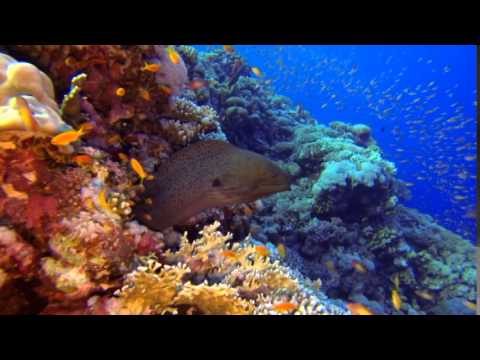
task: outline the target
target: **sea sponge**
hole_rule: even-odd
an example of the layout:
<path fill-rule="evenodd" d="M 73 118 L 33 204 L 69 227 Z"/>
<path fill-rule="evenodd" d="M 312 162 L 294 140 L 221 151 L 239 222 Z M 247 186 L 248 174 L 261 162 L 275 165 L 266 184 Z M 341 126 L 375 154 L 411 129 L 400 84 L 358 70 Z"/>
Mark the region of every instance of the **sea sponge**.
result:
<path fill-rule="evenodd" d="M 19 109 L 20 105 L 15 97 L 20 96 L 28 103 L 28 106 L 38 126 L 38 132 L 49 134 L 54 134 L 71 128 L 61 119 L 59 108 L 55 100 L 53 84 L 46 74 L 33 65 L 25 62 L 18 62 L 13 58 L 5 54 L 0 53 L 0 131 L 20 131 L 31 130 L 22 118 Z"/>

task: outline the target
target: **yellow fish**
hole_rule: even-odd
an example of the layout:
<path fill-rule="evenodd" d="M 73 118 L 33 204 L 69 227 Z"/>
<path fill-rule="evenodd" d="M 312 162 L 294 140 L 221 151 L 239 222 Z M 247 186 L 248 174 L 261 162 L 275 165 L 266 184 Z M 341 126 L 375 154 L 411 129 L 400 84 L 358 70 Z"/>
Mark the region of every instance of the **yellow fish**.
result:
<path fill-rule="evenodd" d="M 415 292 L 414 293 L 419 297 L 425 300 L 432 301 L 434 300 L 434 295 L 433 295 L 427 291 L 423 290 L 415 290 Z"/>
<path fill-rule="evenodd" d="M 366 273 L 367 271 L 367 270 L 363 264 L 361 262 L 357 261 L 353 261 L 352 264 L 352 265 L 356 271 L 362 273 Z"/>
<path fill-rule="evenodd" d="M 146 71 L 150 72 L 155 73 L 159 71 L 161 67 L 161 64 L 151 63 L 145 63 L 144 67 L 140 70 L 145 71 Z"/>
<path fill-rule="evenodd" d="M 145 172 L 143 167 L 140 163 L 139 161 L 134 158 L 133 158 L 130 160 L 130 164 L 133 169 L 141 179 L 143 181 L 147 177 L 147 173 Z"/>
<path fill-rule="evenodd" d="M 465 306 L 474 311 L 476 311 L 476 304 L 467 300 L 464 301 Z"/>
<path fill-rule="evenodd" d="M 263 74 L 261 70 L 257 67 L 252 67 L 251 69 L 254 74 L 259 77 L 263 76 Z"/>
<path fill-rule="evenodd" d="M 279 253 L 280 257 L 285 258 L 286 256 L 286 250 L 285 246 L 281 243 L 280 242 L 277 246 L 277 249 Z"/>
<path fill-rule="evenodd" d="M 392 303 L 395 309 L 398 311 L 401 309 L 402 305 L 402 301 L 400 297 L 399 293 L 397 289 L 393 289 L 391 295 Z"/>
<path fill-rule="evenodd" d="M 111 212 L 111 209 L 108 203 L 106 196 L 106 192 L 105 188 L 102 188 L 98 196 L 99 203 L 101 207 L 101 208 L 108 212 Z"/>
<path fill-rule="evenodd" d="M 399 289 L 400 282 L 398 273 L 396 274 L 395 274 L 392 281 L 395 287 L 395 289 Z"/>
<path fill-rule="evenodd" d="M 15 98 L 21 118 L 26 127 L 26 129 L 30 131 L 34 131 L 38 129 L 38 125 L 34 117 L 33 116 L 27 101 L 21 96 L 16 96 Z"/>
<path fill-rule="evenodd" d="M 167 51 L 169 58 L 172 63 L 177 65 L 180 64 L 181 58 L 177 51 L 172 47 L 168 46 L 170 47 L 167 47 Z"/>
<path fill-rule="evenodd" d="M 13 198 L 21 200 L 27 200 L 28 198 L 28 194 L 24 192 L 18 191 L 14 188 L 12 184 L 2 184 L 1 187 L 2 189 L 9 198 Z"/>

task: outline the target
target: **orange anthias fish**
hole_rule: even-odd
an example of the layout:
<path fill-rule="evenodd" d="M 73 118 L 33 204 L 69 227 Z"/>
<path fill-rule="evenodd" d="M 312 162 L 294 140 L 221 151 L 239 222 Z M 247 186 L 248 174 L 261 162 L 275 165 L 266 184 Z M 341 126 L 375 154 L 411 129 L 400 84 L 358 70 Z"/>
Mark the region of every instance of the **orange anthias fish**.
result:
<path fill-rule="evenodd" d="M 206 80 L 200 79 L 194 79 L 189 83 L 188 87 L 193 90 L 197 90 L 206 87 L 208 83 L 207 82 Z"/>
<path fill-rule="evenodd" d="M 140 177 L 142 182 L 146 178 L 148 174 L 145 171 L 143 167 L 139 161 L 134 158 L 133 157 L 130 161 L 130 164 L 133 169 L 138 176 Z"/>
<path fill-rule="evenodd" d="M 15 98 L 21 118 L 26 127 L 26 129 L 30 131 L 34 131 L 38 129 L 38 125 L 37 122 L 33 116 L 31 110 L 27 101 L 21 96 L 16 96 Z"/>
<path fill-rule="evenodd" d="M 233 46 L 231 45 L 223 45 L 223 49 L 226 51 L 224 52 L 231 53 L 235 52 L 235 50 Z"/>
<path fill-rule="evenodd" d="M 146 71 L 150 72 L 155 73 L 159 71 L 161 67 L 161 64 L 151 63 L 145 63 L 145 64 L 141 70 L 142 71 Z"/>
<path fill-rule="evenodd" d="M 123 97 L 126 93 L 126 92 L 125 88 L 121 87 L 120 87 L 116 89 L 115 94 L 120 97 Z"/>
<path fill-rule="evenodd" d="M 285 258 L 286 254 L 286 250 L 285 246 L 281 243 L 280 242 L 277 246 L 277 249 L 281 258 Z"/>
<path fill-rule="evenodd" d="M 61 133 L 53 137 L 51 141 L 51 144 L 58 146 L 62 146 L 69 145 L 70 143 L 78 141 L 84 134 L 85 134 L 83 126 L 82 128 L 81 126 L 79 130 L 69 130 Z"/>
<path fill-rule="evenodd" d="M 362 304 L 358 303 L 348 303 L 347 306 L 347 308 L 351 311 L 353 315 L 374 315 L 373 310 L 372 312 L 369 308 Z"/>
<path fill-rule="evenodd" d="M 258 254 L 265 257 L 269 255 L 269 251 L 267 247 L 262 245 L 257 245 L 259 246 L 255 246 L 255 249 Z"/>
<path fill-rule="evenodd" d="M 76 155 L 73 159 L 76 164 L 80 166 L 89 165 L 90 165 L 93 163 L 93 159 L 91 156 L 84 154 L 80 154 L 82 155 Z"/>
<path fill-rule="evenodd" d="M 13 198 L 21 200 L 27 200 L 28 198 L 28 194 L 24 192 L 18 191 L 16 190 L 12 184 L 2 184 L 1 187 L 4 192 L 9 198 Z"/>
<path fill-rule="evenodd" d="M 358 272 L 362 273 L 366 273 L 367 271 L 367 270 L 364 265 L 360 262 L 355 260 L 352 263 L 353 268 Z"/>
<path fill-rule="evenodd" d="M 261 70 L 257 67 L 252 67 L 251 69 L 254 74 L 259 77 L 263 76 L 263 74 Z"/>
<path fill-rule="evenodd" d="M 232 259 L 236 259 L 237 257 L 237 255 L 235 251 L 231 250 L 225 250 L 220 253 L 225 257 L 232 258 Z"/>
<path fill-rule="evenodd" d="M 283 303 L 278 303 L 273 305 L 273 308 L 276 312 L 281 313 L 285 313 L 290 312 L 297 309 L 298 307 L 298 305 L 294 303 L 290 302 L 281 302 Z"/>
<path fill-rule="evenodd" d="M 123 153 L 118 153 L 118 155 L 119 159 L 123 162 L 128 162 L 129 159 L 127 155 Z"/>
<path fill-rule="evenodd" d="M 180 64 L 181 60 L 181 58 L 177 51 L 172 47 L 168 46 L 170 47 L 167 47 L 167 51 L 169 58 L 172 63 L 176 65 Z"/>
<path fill-rule="evenodd" d="M 6 141 L 8 142 L 0 142 L 0 149 L 5 150 L 12 150 L 16 149 L 16 145 L 15 143 L 11 141 Z"/>
<path fill-rule="evenodd" d="M 159 88 L 160 92 L 161 92 L 165 95 L 169 96 L 173 94 L 173 90 L 167 85 L 159 85 Z"/>
<path fill-rule="evenodd" d="M 142 98 L 146 101 L 151 101 L 151 97 L 149 91 L 143 88 L 139 88 L 139 93 L 141 98 Z"/>

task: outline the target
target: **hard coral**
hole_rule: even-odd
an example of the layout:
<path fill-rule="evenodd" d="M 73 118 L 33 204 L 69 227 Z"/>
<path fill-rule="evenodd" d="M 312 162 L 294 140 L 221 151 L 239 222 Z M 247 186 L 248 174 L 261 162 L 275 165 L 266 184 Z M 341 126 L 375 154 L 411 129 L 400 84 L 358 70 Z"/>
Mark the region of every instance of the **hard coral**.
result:
<path fill-rule="evenodd" d="M 18 62 L 13 58 L 7 55 L 0 53 L 0 131 L 31 131 L 39 133 L 54 134 L 70 128 L 62 121 L 59 110 L 54 97 L 54 89 L 52 83 L 46 74 L 33 65 L 25 62 Z M 35 122 L 33 125 L 26 123 L 25 117 L 20 114 L 22 104 L 19 104 L 18 96 L 21 96 L 26 102 Z"/>
<path fill-rule="evenodd" d="M 327 311 L 325 306 L 318 305 L 323 302 L 308 293 L 293 275 L 285 268 L 265 257 L 258 254 L 258 250 L 252 245 L 228 245 L 231 234 L 224 235 L 217 230 L 221 224 L 217 222 L 200 231 L 201 237 L 190 243 L 184 234 L 178 251 L 167 251 L 162 257 L 168 265 L 163 265 L 154 259 L 143 259 L 144 264 L 127 276 L 124 285 L 115 298 L 108 300 L 109 304 L 107 308 L 111 313 L 132 314 L 163 314 L 167 313 L 198 314 L 252 314 L 268 305 L 271 300 L 280 296 L 293 299 L 308 298 L 308 302 L 317 305 L 308 307 L 301 301 L 303 305 L 298 308 L 298 312 L 321 313 L 331 313 L 335 311 L 342 312 L 338 309 Z"/>
<path fill-rule="evenodd" d="M 52 79 L 57 90 L 61 93 L 65 93 L 70 85 L 70 79 L 80 71 L 86 74 L 87 78 L 82 86 L 82 93 L 94 107 L 98 113 L 105 117 L 105 123 L 109 126 L 121 119 L 140 120 L 147 118 L 154 118 L 156 114 L 167 108 L 170 96 L 178 93 L 187 81 L 187 71 L 182 60 L 177 64 L 172 63 L 168 57 L 164 46 L 156 45 L 135 45 L 130 46 L 114 45 L 17 45 L 11 49 L 40 64 Z M 160 70 L 155 73 L 143 70 L 145 63 L 154 63 L 160 65 Z M 118 96 L 116 90 L 122 87 L 125 91 L 125 96 Z"/>

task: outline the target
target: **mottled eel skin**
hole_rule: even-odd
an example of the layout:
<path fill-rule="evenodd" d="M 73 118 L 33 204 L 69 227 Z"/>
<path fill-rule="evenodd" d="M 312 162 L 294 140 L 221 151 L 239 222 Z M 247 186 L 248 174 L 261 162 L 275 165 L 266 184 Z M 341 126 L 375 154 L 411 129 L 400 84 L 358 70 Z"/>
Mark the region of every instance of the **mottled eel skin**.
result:
<path fill-rule="evenodd" d="M 180 225 L 189 218 L 208 208 L 221 207 L 239 203 L 249 202 L 268 195 L 278 192 L 290 190 L 291 179 L 289 175 L 265 157 L 250 151 L 244 150 L 222 141 L 208 140 L 193 144 L 177 152 L 161 167 L 153 180 L 145 182 L 145 192 L 141 195 L 142 199 L 134 206 L 134 214 L 139 221 L 150 228 L 159 231 L 174 225 Z"/>

